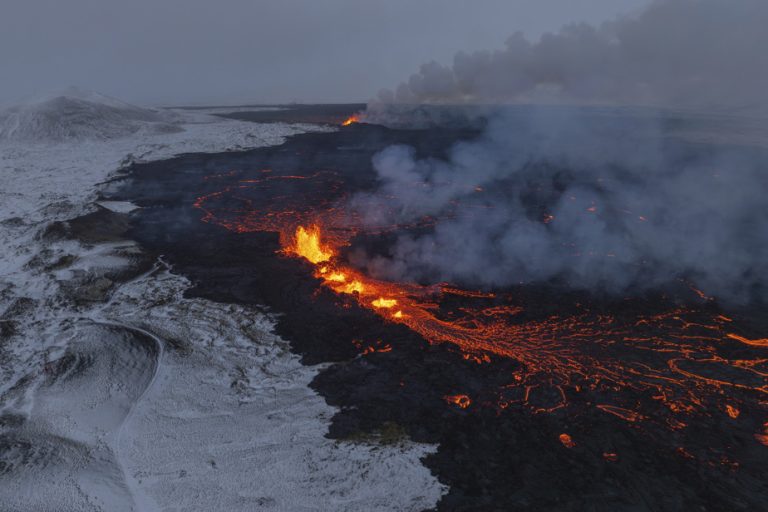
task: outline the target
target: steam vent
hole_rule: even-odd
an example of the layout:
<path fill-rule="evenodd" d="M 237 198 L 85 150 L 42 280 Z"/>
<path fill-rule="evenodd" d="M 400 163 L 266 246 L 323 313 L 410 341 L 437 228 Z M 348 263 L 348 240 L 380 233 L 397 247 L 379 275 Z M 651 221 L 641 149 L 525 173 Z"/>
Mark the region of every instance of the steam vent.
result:
<path fill-rule="evenodd" d="M 0 115 L 0 512 L 266 512 L 768 512 L 768 32 L 765 0 L 627 0 L 574 2 L 355 2 L 166 2 L 100 6 L 12 0 L 0 19 L 0 52 L 4 52 Z M 73 87 L 57 89 L 64 81 L 99 87 L 104 93 Z"/>

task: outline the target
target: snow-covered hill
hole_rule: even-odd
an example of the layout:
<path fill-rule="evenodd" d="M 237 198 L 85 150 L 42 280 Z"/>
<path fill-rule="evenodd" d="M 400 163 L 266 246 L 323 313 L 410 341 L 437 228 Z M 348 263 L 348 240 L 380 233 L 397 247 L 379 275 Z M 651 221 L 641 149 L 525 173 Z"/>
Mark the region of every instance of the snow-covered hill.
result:
<path fill-rule="evenodd" d="M 170 133 L 182 130 L 175 115 L 167 111 L 137 107 L 97 93 L 73 88 L 32 99 L 0 111 L 0 140 L 8 140 L 42 142 L 55 142 L 73 140 L 109 140 L 139 133 Z"/>
<path fill-rule="evenodd" d="M 282 143 L 287 136 L 306 131 L 328 129 L 316 126 L 248 123 L 198 113 L 151 111 L 93 94 L 57 95 L 14 108 L 20 121 L 11 136 L 0 140 L 0 510 L 9 512 L 42 511 L 250 511 L 254 510 L 415 511 L 433 507 L 445 489 L 419 460 L 435 448 L 406 440 L 396 445 L 334 441 L 325 437 L 335 409 L 308 387 L 319 368 L 304 366 L 273 331 L 273 318 L 258 309 L 183 297 L 189 281 L 171 272 L 160 258 L 149 271 L 140 274 L 141 248 L 129 239 L 80 239 L 58 232 L 79 218 L 92 218 L 99 229 L 126 219 L 132 204 L 101 201 L 100 190 L 130 162 L 167 159 L 179 153 L 235 151 Z M 165 116 L 175 116 L 177 132 L 158 133 L 151 128 L 163 125 Z"/>

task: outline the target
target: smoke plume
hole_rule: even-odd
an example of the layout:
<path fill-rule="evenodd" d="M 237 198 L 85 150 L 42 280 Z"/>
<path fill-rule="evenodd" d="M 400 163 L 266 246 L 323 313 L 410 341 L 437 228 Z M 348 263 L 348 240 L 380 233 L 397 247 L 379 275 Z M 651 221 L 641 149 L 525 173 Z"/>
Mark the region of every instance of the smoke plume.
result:
<path fill-rule="evenodd" d="M 434 104 L 454 103 L 486 105 L 476 113 L 489 121 L 480 137 L 454 145 L 446 159 L 418 159 L 412 147 L 389 147 L 373 159 L 381 183 L 377 191 L 355 196 L 350 204 L 370 224 L 432 222 L 432 228 L 400 236 L 386 254 L 352 253 L 351 259 L 377 277 L 437 282 L 444 281 L 488 288 L 543 281 L 560 283 L 575 288 L 614 293 L 640 291 L 682 280 L 722 299 L 742 303 L 768 296 L 768 150 L 745 144 L 747 131 L 736 132 L 731 117 L 671 115 L 654 108 L 615 108 L 619 105 L 721 107 L 728 109 L 765 107 L 768 103 L 767 29 L 768 3 L 763 0 L 656 0 L 638 17 L 595 26 L 574 25 L 530 43 L 520 33 L 512 36 L 503 50 L 457 55 L 451 67 L 430 62 L 394 92 L 384 92 L 369 107 L 369 120 L 409 111 L 414 122 L 449 111 L 466 115 L 471 109 L 442 108 Z M 487 105 L 541 102 L 560 106 L 511 106 L 491 108 Z M 411 104 L 405 108 L 390 102 Z"/>
<path fill-rule="evenodd" d="M 637 17 L 609 22 L 597 27 L 581 24 L 566 26 L 557 33 L 544 35 L 539 41 L 529 41 L 520 32 L 511 36 L 502 50 L 457 54 L 451 67 L 431 62 L 394 91 L 383 91 L 375 104 L 468 103 L 553 102 L 679 106 L 683 105 L 732 106 L 747 107 L 764 106 L 768 97 L 768 33 L 765 24 L 768 19 L 768 2 L 761 0 L 657 0 Z"/>
<path fill-rule="evenodd" d="M 446 281 L 487 288 L 554 280 L 575 288 L 614 293 L 645 290 L 681 279 L 723 299 L 743 303 L 764 294 L 768 284 L 768 171 L 768 154 L 762 149 L 695 143 L 669 136 L 667 122 L 661 117 L 611 110 L 578 109 L 567 107 L 531 107 L 508 109 L 495 116 L 479 139 L 455 144 L 446 160 L 418 159 L 411 147 L 390 146 L 373 159 L 381 184 L 375 192 L 354 196 L 351 206 L 371 225 L 413 223 L 425 218 L 436 219 L 433 230 L 400 236 L 387 254 L 353 254 L 353 261 L 379 278 L 435 282 Z"/>

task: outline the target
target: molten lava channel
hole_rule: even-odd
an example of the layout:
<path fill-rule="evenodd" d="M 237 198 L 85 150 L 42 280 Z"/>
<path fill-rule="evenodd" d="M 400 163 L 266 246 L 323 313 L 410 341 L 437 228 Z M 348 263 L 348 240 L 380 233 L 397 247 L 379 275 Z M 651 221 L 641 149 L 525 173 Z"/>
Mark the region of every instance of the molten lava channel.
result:
<path fill-rule="evenodd" d="M 309 177 L 267 175 L 197 199 L 195 206 L 204 212 L 204 222 L 215 222 L 235 232 L 279 231 L 283 255 L 304 259 L 313 265 L 313 274 L 326 287 L 339 294 L 353 297 L 358 303 L 391 322 L 403 324 L 433 344 L 450 343 L 461 351 L 467 361 L 486 365 L 494 358 L 506 358 L 519 362 L 521 370 L 509 376 L 509 384 L 498 389 L 492 405 L 500 411 L 515 405 L 539 414 L 567 408 L 573 397 L 589 393 L 595 410 L 631 424 L 652 420 L 674 430 L 685 429 L 699 415 L 719 415 L 727 421 L 742 421 L 744 410 L 768 402 L 768 358 L 759 354 L 768 344 L 764 338 L 754 338 L 734 333 L 734 320 L 712 308 L 698 309 L 681 306 L 659 313 L 617 316 L 581 309 L 567 314 L 523 319 L 525 305 L 499 303 L 493 293 L 461 289 L 447 284 L 429 286 L 377 280 L 346 263 L 340 255 L 353 237 L 366 231 L 358 224 L 352 223 L 335 201 L 319 195 L 317 201 L 301 201 L 304 211 L 273 205 L 261 210 L 248 203 L 246 208 L 232 208 L 232 197 L 249 187 L 266 187 L 281 180 L 324 180 L 333 187 L 335 182 L 321 172 Z M 455 297 L 461 302 L 460 315 L 453 317 L 442 314 L 440 303 L 445 297 Z M 467 394 L 446 395 L 445 400 L 463 409 L 476 402 Z M 739 345 L 752 352 L 732 351 L 742 357 L 726 357 L 721 347 Z M 646 396 L 656 405 L 651 412 L 633 397 Z M 392 351 L 388 343 L 385 348 L 362 347 L 363 354 Z M 754 433 L 758 442 L 768 442 L 767 430 Z"/>
<path fill-rule="evenodd" d="M 378 281 L 368 278 L 358 271 L 347 266 L 341 265 L 338 259 L 338 248 L 331 247 L 322 238 L 321 226 L 315 224 L 307 226 L 298 226 L 292 236 L 282 237 L 287 243 L 282 250 L 287 254 L 303 258 L 315 265 L 315 276 L 323 280 L 324 284 L 338 293 L 356 295 L 360 303 L 377 311 L 384 310 L 390 311 L 392 319 L 402 319 L 404 315 L 401 308 L 394 309 L 399 305 L 399 300 L 395 296 L 401 297 L 406 293 L 395 285 Z"/>

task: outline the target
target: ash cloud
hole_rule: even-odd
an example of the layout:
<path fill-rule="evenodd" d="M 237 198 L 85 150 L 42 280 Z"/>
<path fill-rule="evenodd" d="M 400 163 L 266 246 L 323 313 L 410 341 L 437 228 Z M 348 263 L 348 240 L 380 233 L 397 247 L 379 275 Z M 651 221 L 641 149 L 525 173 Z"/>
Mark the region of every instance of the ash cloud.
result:
<path fill-rule="evenodd" d="M 371 107 L 379 107 L 387 104 L 458 103 L 554 102 L 680 106 L 685 105 L 764 107 L 768 96 L 768 31 L 764 25 L 768 15 L 768 2 L 761 0 L 657 0 L 636 17 L 621 19 L 596 26 L 585 24 L 568 25 L 556 33 L 546 34 L 537 41 L 529 41 L 520 33 L 513 34 L 499 50 L 457 54 L 451 66 L 430 62 L 393 91 L 383 91 Z"/>
<path fill-rule="evenodd" d="M 758 148 L 718 146 L 687 141 L 669 135 L 670 129 L 681 121 L 647 113 L 558 107 L 518 107 L 497 113 L 479 139 L 456 144 L 445 160 L 417 158 L 412 148 L 401 146 L 388 147 L 373 159 L 381 183 L 376 192 L 356 195 L 350 205 L 369 225 L 412 224 L 426 218 L 436 219 L 433 229 L 400 236 L 387 254 L 353 253 L 352 261 L 379 278 L 433 282 L 445 281 L 486 288 L 555 280 L 573 288 L 612 293 L 646 290 L 682 280 L 724 300 L 745 303 L 764 295 L 768 285 L 768 199 L 768 151 Z"/>

